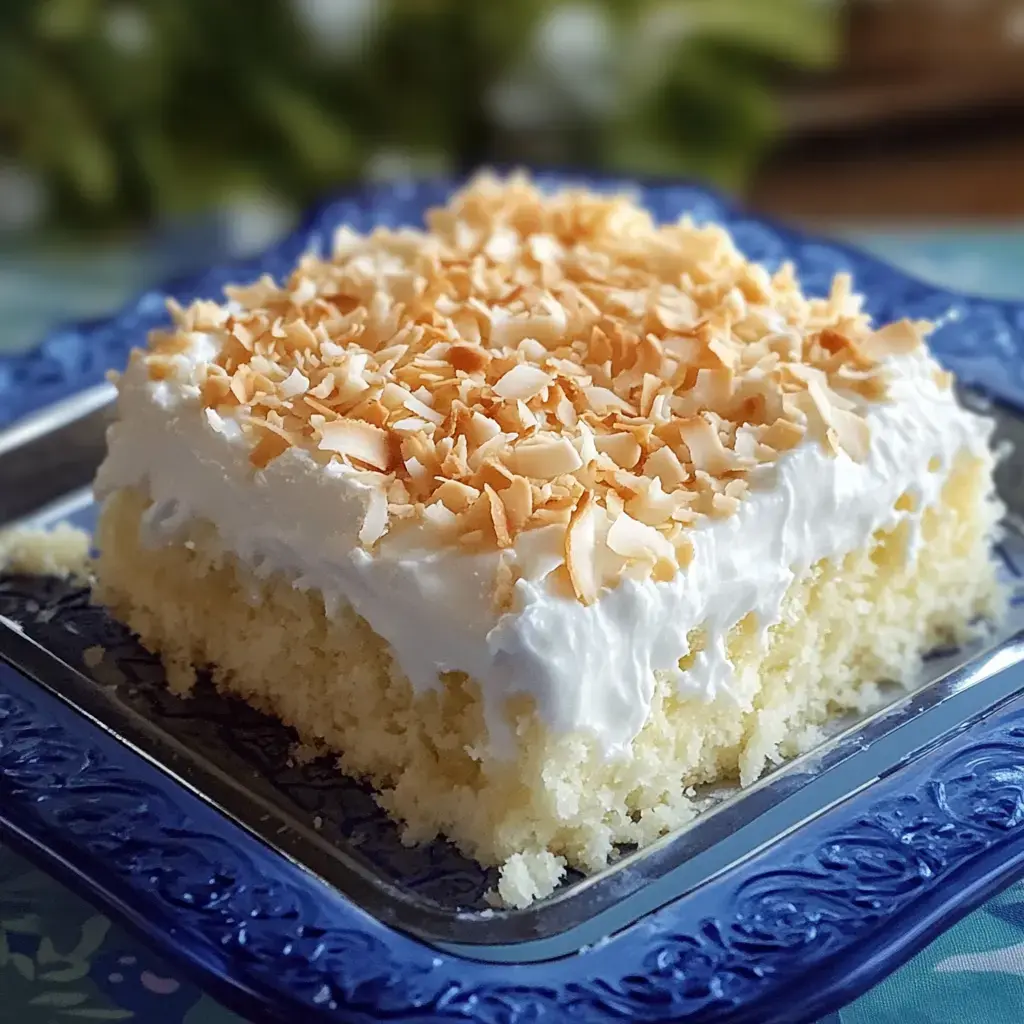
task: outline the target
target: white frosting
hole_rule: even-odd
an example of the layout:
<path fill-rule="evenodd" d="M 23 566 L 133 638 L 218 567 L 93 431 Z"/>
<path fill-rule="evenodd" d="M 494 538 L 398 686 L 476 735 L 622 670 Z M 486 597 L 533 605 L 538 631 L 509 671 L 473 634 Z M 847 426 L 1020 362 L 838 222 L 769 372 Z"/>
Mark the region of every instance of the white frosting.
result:
<path fill-rule="evenodd" d="M 149 380 L 141 360 L 131 365 L 120 385 L 120 421 L 109 430 L 109 454 L 96 481 L 100 498 L 121 487 L 144 486 L 154 502 L 145 524 L 149 543 L 171 543 L 182 525 L 195 518 L 213 522 L 225 547 L 263 576 L 281 571 L 299 587 L 320 590 L 328 611 L 347 600 L 388 643 L 415 689 L 433 687 L 441 670 L 464 670 L 482 686 L 493 752 L 500 757 L 509 747 L 501 711 L 509 695 L 527 692 L 552 730 L 590 732 L 608 755 L 626 753 L 649 714 L 656 670 L 674 673 L 681 690 L 709 698 L 729 691 L 733 673 L 723 644 L 729 628 L 753 611 L 763 632 L 777 620 L 788 584 L 814 562 L 862 547 L 874 531 L 909 518 L 916 527 L 924 508 L 936 500 L 956 453 L 965 448 L 979 454 L 987 451 L 991 423 L 959 407 L 951 391 L 935 384 L 932 358 L 924 352 L 891 360 L 890 400 L 869 406 L 870 454 L 862 464 L 808 442 L 751 474 L 751 491 L 736 514 L 692 530 L 692 563 L 669 582 L 625 579 L 589 607 L 551 592 L 542 579 L 562 558 L 557 527 L 520 535 L 514 553 L 525 576 L 517 582 L 517 610 L 499 616 L 492 610 L 496 563 L 508 553 L 469 554 L 452 548 L 418 550 L 386 537 L 372 555 L 356 539 L 372 492 L 359 475 L 335 463 L 323 468 L 302 450 L 292 449 L 255 474 L 248 461 L 248 444 L 235 421 L 201 410 L 193 383 Z M 688 652 L 687 634 L 704 624 L 710 642 L 691 669 L 681 673 L 677 664 Z M 893 505 L 904 491 L 916 497 L 916 511 L 895 511 Z M 188 363 L 211 356 L 198 346 Z"/>

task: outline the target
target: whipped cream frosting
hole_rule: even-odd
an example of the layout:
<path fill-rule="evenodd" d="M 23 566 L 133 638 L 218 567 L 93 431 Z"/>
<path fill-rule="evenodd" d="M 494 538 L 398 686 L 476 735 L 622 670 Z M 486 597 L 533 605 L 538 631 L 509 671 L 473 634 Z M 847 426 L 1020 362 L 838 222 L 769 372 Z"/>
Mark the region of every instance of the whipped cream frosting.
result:
<path fill-rule="evenodd" d="M 293 447 L 257 473 L 248 462 L 248 442 L 236 421 L 200 407 L 198 387 L 188 378 L 151 381 L 141 360 L 134 361 L 120 381 L 119 420 L 109 431 L 109 453 L 95 483 L 99 498 L 123 487 L 143 487 L 153 501 L 144 522 L 144 539 L 151 544 L 172 543 L 186 524 L 197 519 L 213 522 L 224 546 L 262 578 L 280 572 L 298 588 L 320 591 L 329 613 L 347 601 L 392 648 L 398 663 L 416 690 L 437 686 L 441 671 L 464 671 L 481 685 L 493 757 L 513 752 L 503 709 L 509 696 L 528 693 L 549 729 L 591 734 L 607 756 L 623 756 L 649 716 L 656 672 L 668 673 L 682 692 L 710 700 L 730 693 L 733 675 L 724 644 L 730 628 L 753 611 L 763 637 L 778 618 L 788 585 L 816 561 L 860 548 L 875 531 L 909 519 L 914 536 L 924 509 L 937 500 L 954 458 L 963 449 L 987 459 L 991 423 L 960 407 L 952 391 L 937 384 L 935 363 L 925 350 L 887 360 L 888 400 L 863 404 L 872 440 L 863 463 L 808 442 L 750 473 L 750 492 L 734 515 L 692 529 L 693 561 L 670 581 L 624 579 L 589 606 L 554 592 L 543 578 L 562 560 L 561 533 L 553 527 L 520 534 L 512 551 L 471 553 L 454 548 L 415 548 L 407 536 L 386 537 L 371 554 L 357 540 L 374 487 L 340 462 L 322 466 L 303 450 Z M 515 609 L 501 614 L 493 609 L 493 589 L 499 559 L 518 562 Z M 685 672 L 678 664 L 689 652 L 688 633 L 703 625 L 708 643 Z M 193 350 L 179 358 L 194 367 L 212 355 L 198 334 Z M 913 496 L 912 510 L 893 507 L 903 493 Z"/>

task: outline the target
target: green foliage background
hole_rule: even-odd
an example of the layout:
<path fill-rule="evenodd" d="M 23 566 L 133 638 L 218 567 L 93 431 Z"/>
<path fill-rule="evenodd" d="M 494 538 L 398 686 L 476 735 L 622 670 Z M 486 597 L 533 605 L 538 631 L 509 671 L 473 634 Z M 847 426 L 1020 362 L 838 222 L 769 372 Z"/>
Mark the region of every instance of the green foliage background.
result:
<path fill-rule="evenodd" d="M 548 0 L 378 0 L 358 46 L 329 53 L 300 0 L 3 0 L 0 4 L 0 140 L 9 160 L 43 186 L 50 217 L 63 223 L 106 224 L 143 220 L 208 204 L 240 190 L 268 192 L 297 204 L 381 165 L 381 154 L 399 154 L 404 169 L 459 170 L 485 162 L 602 166 L 632 171 L 702 176 L 730 186 L 742 182 L 771 133 L 776 119 L 769 85 L 780 66 L 817 67 L 833 59 L 836 37 L 833 6 L 824 0 L 576 0 L 572 5 L 603 16 L 613 45 L 600 64 L 585 71 L 614 94 L 599 110 L 578 100 L 554 68 L 533 59 L 538 28 L 558 4 Z M 512 74 L 539 89 L 548 113 L 545 125 L 507 125 L 496 115 L 491 98 L 497 85 Z M 354 0 L 318 0 L 322 12 Z"/>

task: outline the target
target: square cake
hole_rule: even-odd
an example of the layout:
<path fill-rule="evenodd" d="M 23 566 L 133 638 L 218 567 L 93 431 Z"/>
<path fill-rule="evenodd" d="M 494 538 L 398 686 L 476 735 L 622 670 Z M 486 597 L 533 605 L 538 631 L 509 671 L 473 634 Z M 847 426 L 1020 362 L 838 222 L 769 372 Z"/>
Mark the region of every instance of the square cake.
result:
<path fill-rule="evenodd" d="M 500 898 L 519 908 L 553 891 L 568 865 L 590 873 L 606 865 L 619 844 L 645 844 L 695 816 L 694 786 L 730 779 L 748 784 L 780 760 L 809 747 L 831 717 L 876 701 L 879 680 L 913 680 L 923 653 L 1001 611 L 990 541 L 1000 511 L 993 494 L 989 423 L 962 408 L 925 344 L 927 323 L 872 324 L 843 274 L 825 298 L 805 298 L 789 265 L 773 273 L 744 258 L 721 227 L 657 223 L 628 197 L 539 192 L 526 178 L 480 178 L 427 218 L 425 230 L 338 231 L 330 256 L 302 258 L 286 282 L 261 278 L 172 313 L 119 378 L 119 411 L 96 487 L 102 502 L 96 596 L 163 658 L 171 687 L 185 693 L 207 669 L 217 686 L 293 726 L 303 741 L 337 753 L 343 771 L 369 779 L 410 842 L 444 835 L 481 863 L 500 866 Z"/>

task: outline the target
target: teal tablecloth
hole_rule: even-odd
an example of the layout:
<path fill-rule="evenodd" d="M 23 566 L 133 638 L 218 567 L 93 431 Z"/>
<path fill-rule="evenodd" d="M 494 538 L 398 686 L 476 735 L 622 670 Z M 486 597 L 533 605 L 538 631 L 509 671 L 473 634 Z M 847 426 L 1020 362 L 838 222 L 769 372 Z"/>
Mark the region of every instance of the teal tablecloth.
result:
<path fill-rule="evenodd" d="M 69 1024 L 74 1021 L 136 1021 L 140 1024 L 238 1024 L 239 1020 L 181 977 L 177 971 L 97 911 L 7 849 L 0 847 L 0 1024 Z M 901 970 L 852 1005 L 828 1018 L 829 1024 L 1022 1024 L 1024 1020 L 1024 885 L 1011 888 L 942 936 Z M 26 345 L 56 319 L 100 313 L 161 274 L 186 270 L 200 248 L 204 259 L 216 257 L 223 243 L 221 234 L 212 231 L 199 247 L 185 235 L 185 245 L 166 240 L 130 252 L 115 247 L 88 256 L 11 246 L 0 251 L 0 351 Z M 986 234 L 949 231 L 857 234 L 855 240 L 924 277 L 974 291 L 1024 296 L 1024 229 Z"/>

